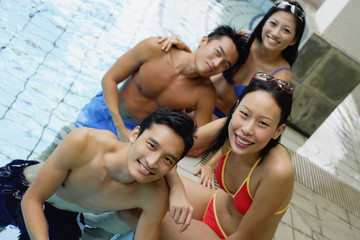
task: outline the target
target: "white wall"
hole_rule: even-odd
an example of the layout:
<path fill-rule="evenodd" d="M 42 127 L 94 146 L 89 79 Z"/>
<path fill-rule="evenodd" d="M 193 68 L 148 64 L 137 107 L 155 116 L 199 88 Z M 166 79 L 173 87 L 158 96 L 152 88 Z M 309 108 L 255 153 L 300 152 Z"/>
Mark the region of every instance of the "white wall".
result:
<path fill-rule="evenodd" d="M 356 61 L 360 63 L 360 18 L 359 14 L 360 10 L 360 0 L 326 0 L 321 6 L 315 14 L 315 19 L 317 26 L 317 30 L 320 36 L 337 48 Z"/>

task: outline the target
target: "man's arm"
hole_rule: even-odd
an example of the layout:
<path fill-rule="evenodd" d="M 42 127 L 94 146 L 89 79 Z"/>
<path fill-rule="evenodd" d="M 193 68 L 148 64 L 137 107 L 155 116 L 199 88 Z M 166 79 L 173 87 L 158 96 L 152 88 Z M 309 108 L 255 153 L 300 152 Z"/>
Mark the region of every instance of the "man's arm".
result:
<path fill-rule="evenodd" d="M 140 216 L 135 232 L 134 240 L 144 240 L 142 239 L 151 240 L 158 240 L 160 235 L 161 224 L 164 217 L 168 209 L 168 203 L 169 191 L 164 179 L 160 179 L 157 183 L 145 186 L 145 190 L 142 191 L 138 200 L 143 211 Z"/>
<path fill-rule="evenodd" d="M 216 91 L 214 86 L 212 82 L 210 80 L 207 84 L 207 86 L 201 86 L 198 93 L 199 99 L 198 103 L 196 105 L 194 119 L 195 120 L 199 128 L 200 127 L 212 121 L 212 115 L 215 107 L 216 99 Z"/>
<path fill-rule="evenodd" d="M 44 239 L 48 239 L 48 233 L 47 224 L 43 210 L 43 204 L 51 195 L 55 193 L 59 186 L 63 183 L 74 164 L 76 162 L 73 157 L 77 151 L 81 152 L 82 146 L 77 143 L 77 138 L 73 136 L 79 130 L 74 130 L 52 154 L 40 169 L 34 181 L 30 186 L 24 195 L 22 202 L 22 210 L 28 232 L 31 238 L 39 240 Z"/>
<path fill-rule="evenodd" d="M 187 196 L 185 190 L 184 186 L 180 177 L 176 170 L 175 166 L 165 177 L 166 181 L 169 186 L 170 190 L 169 205 L 170 203 L 169 213 L 170 217 L 178 224 L 182 224 L 180 230 L 181 232 L 187 229 L 191 222 L 193 212 L 193 208 L 189 201 Z"/>
<path fill-rule="evenodd" d="M 107 71 L 102 80 L 102 87 L 105 101 L 110 112 L 114 123 L 118 131 L 119 136 L 120 140 L 128 141 L 130 130 L 126 128 L 119 111 L 119 95 L 117 85 L 125 80 L 139 68 L 143 63 L 147 61 L 154 56 L 154 51 L 160 49 L 156 38 L 149 38 L 142 41 L 119 58 L 109 70 Z"/>

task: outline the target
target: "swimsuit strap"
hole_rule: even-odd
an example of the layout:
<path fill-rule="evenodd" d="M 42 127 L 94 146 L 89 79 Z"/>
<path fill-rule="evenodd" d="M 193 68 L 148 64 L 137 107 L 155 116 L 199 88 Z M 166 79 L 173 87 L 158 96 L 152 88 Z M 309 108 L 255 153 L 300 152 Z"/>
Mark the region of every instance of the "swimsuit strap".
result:
<path fill-rule="evenodd" d="M 234 194 L 230 192 L 226 186 L 225 181 L 225 171 L 227 163 L 227 161 L 231 152 L 232 152 L 232 150 L 229 146 L 229 149 L 227 153 L 226 152 L 226 157 L 224 161 L 221 176 L 223 189 L 234 198 L 242 188 L 243 186 L 243 185 L 247 183 L 247 190 L 250 197 L 253 201 L 253 197 L 250 192 L 249 187 L 250 178 L 252 173 L 256 167 L 259 163 L 262 158 L 260 156 L 254 164 L 250 171 L 248 175 L 243 182 L 239 188 Z"/>
<path fill-rule="evenodd" d="M 247 190 L 250 197 L 253 201 L 253 197 L 251 194 L 249 187 L 250 178 L 252 173 L 256 167 L 259 163 L 262 158 L 260 157 L 259 157 L 253 166 L 248 175 L 239 189 L 235 194 L 232 194 L 227 188 L 225 184 L 224 174 L 225 172 L 225 167 L 222 168 L 222 172 L 221 176 L 224 190 L 228 193 L 234 198 L 243 186 L 246 181 L 247 183 Z M 226 163 L 230 154 L 232 151 L 232 150 L 229 146 L 228 148 L 229 150 L 225 153 L 226 157 L 224 161 L 224 165 L 226 166 Z M 275 214 L 278 215 L 286 211 L 290 205 L 291 201 L 290 201 L 287 206 L 283 209 L 276 212 Z"/>
<path fill-rule="evenodd" d="M 219 118 L 227 117 L 226 116 L 226 114 L 225 114 L 219 109 L 215 106 L 213 113 L 214 114 Z"/>
<path fill-rule="evenodd" d="M 270 74 L 273 75 L 274 75 L 280 71 L 285 70 L 291 71 L 291 69 L 287 67 L 284 67 L 280 68 L 276 70 L 272 73 Z"/>
<path fill-rule="evenodd" d="M 275 215 L 278 215 L 286 211 L 290 205 L 291 201 L 290 201 L 286 207 L 282 210 L 276 212 Z"/>
<path fill-rule="evenodd" d="M 251 199 L 253 200 L 253 196 L 251 194 L 249 187 L 250 180 L 252 173 L 256 167 L 259 163 L 262 158 L 263 157 L 259 157 L 253 166 L 244 182 L 246 181 L 247 183 L 247 187 L 246 185 L 248 193 Z"/>
<path fill-rule="evenodd" d="M 245 41 L 248 40 L 252 33 L 253 32 L 249 32 L 244 38 Z"/>
<path fill-rule="evenodd" d="M 225 170 L 227 162 L 229 156 L 232 151 L 233 150 L 229 147 L 227 148 L 230 149 L 226 152 L 224 161 L 222 165 L 221 174 L 221 184 L 223 189 L 232 196 L 234 195 L 227 189 L 227 188 L 225 184 Z"/>

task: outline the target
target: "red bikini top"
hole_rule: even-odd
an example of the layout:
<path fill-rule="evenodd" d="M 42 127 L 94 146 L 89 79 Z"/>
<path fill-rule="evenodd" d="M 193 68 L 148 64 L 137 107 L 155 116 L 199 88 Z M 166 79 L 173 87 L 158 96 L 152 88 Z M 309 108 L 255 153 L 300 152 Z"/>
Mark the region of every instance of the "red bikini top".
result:
<path fill-rule="evenodd" d="M 224 181 L 225 177 L 225 173 L 227 161 L 230 154 L 232 150 L 230 150 L 224 155 L 223 155 L 216 169 L 215 176 L 218 183 L 221 188 L 233 197 L 234 201 L 234 204 L 239 213 L 243 215 L 247 212 L 251 205 L 253 200 L 253 197 L 250 192 L 249 187 L 249 183 L 251 175 L 253 171 L 260 161 L 261 157 L 256 161 L 249 173 L 247 177 L 242 184 L 235 194 L 231 193 L 227 188 Z"/>
<path fill-rule="evenodd" d="M 224 181 L 225 177 L 225 173 L 227 161 L 229 156 L 232 151 L 231 149 L 224 155 L 223 155 L 216 169 L 215 176 L 218 183 L 221 188 L 229 194 L 231 195 L 234 200 L 234 204 L 236 209 L 237 209 L 240 214 L 245 215 L 248 210 L 250 207 L 253 201 L 253 197 L 250 192 L 249 186 L 250 180 L 252 173 L 260 161 L 262 157 L 259 157 L 251 169 L 247 177 L 244 181 L 240 187 L 234 194 L 229 191 L 226 186 Z M 279 211 L 275 213 L 276 215 L 282 213 L 287 209 L 290 204 L 290 202 L 284 209 Z"/>

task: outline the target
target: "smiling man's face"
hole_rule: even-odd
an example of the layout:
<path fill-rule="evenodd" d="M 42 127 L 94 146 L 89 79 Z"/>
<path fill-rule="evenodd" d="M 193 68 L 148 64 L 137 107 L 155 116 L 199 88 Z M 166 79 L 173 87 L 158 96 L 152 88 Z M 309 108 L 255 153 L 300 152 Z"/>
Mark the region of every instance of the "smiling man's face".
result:
<path fill-rule="evenodd" d="M 180 158 L 185 148 L 183 139 L 173 130 L 167 126 L 162 124 L 154 124 L 148 129 L 146 129 L 139 137 L 139 126 L 134 129 L 130 138 L 131 145 L 127 160 L 127 163 L 130 174 L 137 181 L 141 183 L 145 183 L 153 181 L 162 177 L 168 173 L 174 166 Z"/>
<path fill-rule="evenodd" d="M 209 42 L 206 36 L 201 40 L 199 49 L 196 52 L 196 64 L 198 71 L 201 76 L 208 77 L 221 73 L 228 69 L 235 64 L 238 59 L 239 55 L 237 51 L 234 43 L 231 38 L 227 36 L 224 36 L 219 38 L 213 39 Z"/>

